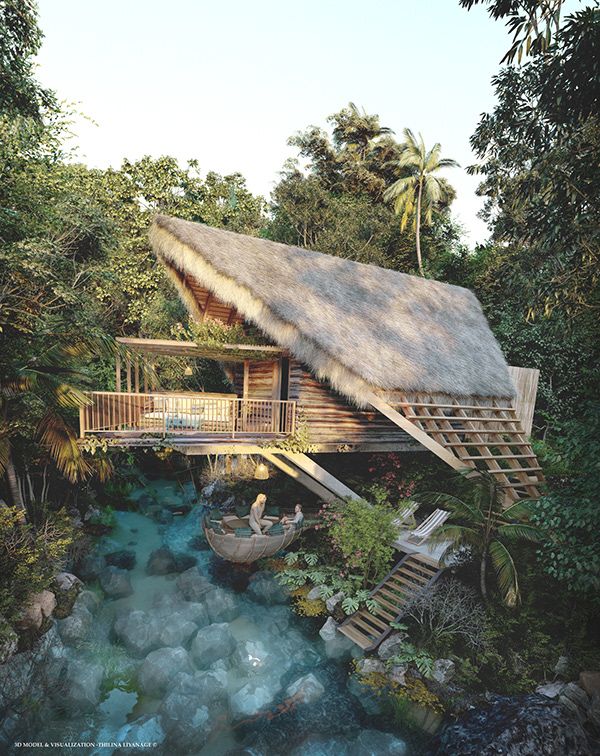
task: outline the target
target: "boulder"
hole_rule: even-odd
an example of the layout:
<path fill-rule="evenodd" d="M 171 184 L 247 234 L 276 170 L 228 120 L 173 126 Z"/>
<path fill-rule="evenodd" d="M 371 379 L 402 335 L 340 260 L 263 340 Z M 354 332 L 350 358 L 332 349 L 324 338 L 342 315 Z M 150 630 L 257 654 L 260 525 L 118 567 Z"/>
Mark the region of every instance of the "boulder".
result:
<path fill-rule="evenodd" d="M 93 615 L 100 605 L 100 599 L 98 595 L 91 591 L 85 590 L 80 592 L 75 602 L 73 609 L 75 611 L 81 607 L 86 609 Z"/>
<path fill-rule="evenodd" d="M 170 511 L 157 504 L 153 504 L 147 508 L 146 515 L 159 524 L 164 525 L 168 525 L 172 523 L 173 519 L 173 513 Z"/>
<path fill-rule="evenodd" d="M 264 671 L 265 664 L 269 656 L 268 652 L 264 645 L 261 641 L 248 640 L 239 643 L 232 658 L 233 665 L 245 675 L 254 674 L 258 674 Z"/>
<path fill-rule="evenodd" d="M 210 624 L 208 613 L 204 605 L 196 602 L 189 602 L 184 600 L 177 594 L 158 594 L 154 600 L 155 613 L 157 617 L 164 619 L 176 613 L 182 615 L 185 619 L 195 623 L 198 628 Z"/>
<path fill-rule="evenodd" d="M 331 738 L 319 735 L 311 735 L 291 751 L 290 756 L 348 756 L 350 744 L 345 738 Z"/>
<path fill-rule="evenodd" d="M 357 662 L 356 667 L 357 673 L 362 677 L 372 674 L 376 674 L 385 675 L 386 672 L 386 668 L 383 662 L 372 657 L 362 659 Z"/>
<path fill-rule="evenodd" d="M 260 571 L 253 574 L 250 579 L 246 592 L 253 600 L 266 605 L 281 604 L 286 603 L 289 598 L 289 593 L 288 589 L 280 584 L 272 573 L 265 571 Z"/>
<path fill-rule="evenodd" d="M 400 632 L 394 632 L 379 645 L 378 652 L 379 658 L 385 661 L 400 653 L 406 641 L 406 633 Z"/>
<path fill-rule="evenodd" d="M 20 630 L 27 631 L 36 630 L 40 628 L 44 620 L 50 617 L 56 606 L 56 598 L 54 593 L 45 589 L 44 591 L 34 594 L 30 597 L 21 615 L 15 624 Z"/>
<path fill-rule="evenodd" d="M 306 599 L 312 601 L 316 601 L 321 599 L 324 588 L 318 585 L 313 587 L 307 594 Z"/>
<path fill-rule="evenodd" d="M 344 594 L 341 590 L 329 598 L 325 600 L 326 607 L 329 614 L 332 614 L 344 598 Z"/>
<path fill-rule="evenodd" d="M 9 623 L 0 614 L 0 665 L 2 665 L 16 653 L 18 645 L 18 636 Z"/>
<path fill-rule="evenodd" d="M 163 701 L 159 710 L 162 726 L 172 747 L 170 752 L 175 754 L 192 752 L 196 753 L 202 749 L 212 731 L 211 715 L 207 706 L 195 695 L 188 695 L 174 691 L 170 691 Z"/>
<path fill-rule="evenodd" d="M 186 617 L 184 613 L 176 612 L 165 619 L 164 623 L 158 623 L 158 639 L 161 646 L 167 647 L 173 647 L 186 646 L 198 629 L 197 625 Z"/>
<path fill-rule="evenodd" d="M 407 748 L 406 743 L 392 734 L 371 729 L 362 729 L 349 746 L 348 756 L 404 756 L 407 752 Z"/>
<path fill-rule="evenodd" d="M 561 695 L 569 699 L 579 707 L 584 710 L 586 710 L 589 704 L 589 698 L 586 692 L 574 682 L 570 682 L 562 689 Z"/>
<path fill-rule="evenodd" d="M 177 572 L 182 573 L 193 567 L 197 565 L 197 558 L 192 555 L 183 553 L 185 554 L 178 554 L 175 556 L 176 570 Z"/>
<path fill-rule="evenodd" d="M 387 672 L 387 676 L 389 680 L 396 684 L 400 686 L 405 686 L 406 684 L 405 676 L 408 669 L 408 665 L 404 664 L 400 665 L 395 665 Z"/>
<path fill-rule="evenodd" d="M 226 622 L 230 622 L 238 616 L 239 610 L 236 600 L 232 594 L 220 588 L 215 589 L 206 594 L 204 604 L 208 612 L 211 623 Z"/>
<path fill-rule="evenodd" d="M 596 730 L 596 731 L 600 733 L 600 693 L 594 692 L 591 697 L 590 704 L 587 711 L 587 716 L 588 720 Z"/>
<path fill-rule="evenodd" d="M 136 561 L 136 554 L 134 550 L 126 549 L 122 549 L 106 554 L 105 557 L 107 564 L 126 570 L 131 570 L 135 567 Z"/>
<path fill-rule="evenodd" d="M 438 659 L 434 661 L 431 677 L 439 683 L 444 685 L 450 682 L 455 673 L 455 662 L 449 659 Z"/>
<path fill-rule="evenodd" d="M 76 587 L 82 587 L 83 583 L 76 575 L 66 572 L 60 572 L 55 576 L 54 580 L 58 588 L 62 591 L 68 591 Z"/>
<path fill-rule="evenodd" d="M 57 691 L 60 704 L 68 711 L 92 712 L 100 702 L 101 694 L 101 686 L 103 678 L 103 669 L 101 665 L 84 661 L 80 659 L 75 659 L 68 662 L 64 682 Z"/>
<path fill-rule="evenodd" d="M 270 704 L 279 690 L 279 686 L 272 680 L 262 680 L 258 681 L 252 681 L 248 683 L 230 697 L 230 704 L 232 716 L 234 720 L 254 715 Z"/>
<path fill-rule="evenodd" d="M 592 750 L 582 726 L 575 715 L 549 698 L 536 695 L 514 697 L 497 696 L 490 698 L 487 705 L 467 711 L 457 722 L 447 725 L 442 732 L 432 753 L 436 756 L 494 756 L 498 754 L 544 756 L 591 756 Z"/>
<path fill-rule="evenodd" d="M 349 675 L 347 682 L 347 689 L 357 700 L 360 705 L 369 716 L 376 716 L 382 714 L 383 710 L 382 703 L 375 691 L 373 687 L 363 684 L 358 676 L 354 675 Z"/>
<path fill-rule="evenodd" d="M 57 621 L 58 630 L 63 641 L 69 645 L 76 645 L 86 638 L 91 628 L 93 619 L 92 614 L 83 606 L 79 606 L 72 614 L 61 620 Z"/>
<path fill-rule="evenodd" d="M 225 623 L 217 623 L 206 626 L 200 629 L 192 642 L 190 652 L 194 661 L 199 668 L 205 669 L 219 659 L 223 659 L 229 657 L 235 649 L 236 644 L 228 625 Z"/>
<path fill-rule="evenodd" d="M 136 657 L 146 656 L 149 652 L 160 647 L 159 628 L 156 622 L 151 622 L 147 613 L 141 610 L 130 610 L 117 616 L 113 627 L 113 631 L 117 639 L 122 642 L 129 654 Z"/>
<path fill-rule="evenodd" d="M 180 574 L 176 582 L 177 587 L 187 601 L 202 602 L 206 599 L 207 594 L 216 589 L 205 576 L 201 574 L 197 566 L 189 569 Z"/>
<path fill-rule="evenodd" d="M 327 641 L 331 641 L 336 639 L 338 634 L 337 629 L 339 624 L 331 617 L 329 617 L 319 631 L 319 634 L 323 640 Z"/>
<path fill-rule="evenodd" d="M 104 568 L 100 574 L 99 579 L 102 589 L 106 595 L 112 598 L 122 598 L 131 595 L 133 591 L 127 571 L 111 565 Z"/>
<path fill-rule="evenodd" d="M 226 670 L 218 669 L 219 670 L 197 671 L 191 674 L 185 672 L 179 673 L 172 680 L 170 686 L 170 690 L 184 695 L 194 696 L 207 705 L 217 701 L 224 701 L 227 697 L 227 688 L 228 680 Z"/>
<path fill-rule="evenodd" d="M 181 646 L 177 648 L 161 648 L 149 653 L 138 672 L 138 682 L 141 692 L 153 698 L 161 698 L 166 691 L 170 682 L 179 672 L 191 672 L 192 668 L 188 654 Z"/>
<path fill-rule="evenodd" d="M 146 565 L 146 572 L 150 575 L 165 575 L 171 573 L 176 572 L 176 562 L 175 555 L 167 547 L 162 547 L 151 552 Z"/>
<path fill-rule="evenodd" d="M 600 671 L 582 671 L 579 676 L 579 685 L 587 694 L 591 696 L 595 693 L 600 694 Z"/>
<path fill-rule="evenodd" d="M 286 688 L 286 698 L 294 698 L 295 701 L 308 704 L 313 703 L 322 697 L 325 691 L 325 688 L 313 673 L 309 674 L 297 679 Z"/>
<path fill-rule="evenodd" d="M 568 656 L 560 655 L 554 668 L 554 672 L 557 676 L 562 677 L 567 677 L 569 674 L 569 660 Z"/>
<path fill-rule="evenodd" d="M 95 554 L 89 554 L 81 560 L 76 570 L 77 574 L 86 582 L 90 582 L 98 578 L 100 574 L 106 567 L 106 561 L 103 556 Z"/>
<path fill-rule="evenodd" d="M 140 744 L 139 747 L 134 746 L 118 747 L 112 752 L 113 756 L 128 756 L 132 754 L 147 754 L 150 748 L 155 749 L 163 745 L 165 739 L 165 735 L 159 719 L 156 715 L 151 717 L 145 716 L 125 725 L 117 732 L 114 741 L 117 743 Z"/>
<path fill-rule="evenodd" d="M 565 683 L 558 681 L 536 687 L 536 693 L 547 697 L 551 699 L 557 699 L 562 692 L 565 687 Z"/>

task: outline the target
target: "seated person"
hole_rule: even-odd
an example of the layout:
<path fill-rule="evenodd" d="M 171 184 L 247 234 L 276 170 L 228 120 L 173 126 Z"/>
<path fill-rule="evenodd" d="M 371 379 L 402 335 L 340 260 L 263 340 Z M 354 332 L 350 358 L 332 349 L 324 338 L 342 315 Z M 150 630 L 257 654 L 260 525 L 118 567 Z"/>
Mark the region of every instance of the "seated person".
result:
<path fill-rule="evenodd" d="M 273 526 L 274 521 L 263 518 L 263 515 L 267 498 L 265 494 L 259 493 L 251 506 L 249 518 L 249 526 L 256 534 L 260 535 L 264 534 Z"/>
<path fill-rule="evenodd" d="M 294 511 L 295 513 L 293 517 L 284 516 L 281 518 L 281 522 L 284 527 L 290 527 L 294 526 L 299 529 L 302 525 L 304 518 L 302 510 L 302 506 L 300 503 L 296 503 Z"/>

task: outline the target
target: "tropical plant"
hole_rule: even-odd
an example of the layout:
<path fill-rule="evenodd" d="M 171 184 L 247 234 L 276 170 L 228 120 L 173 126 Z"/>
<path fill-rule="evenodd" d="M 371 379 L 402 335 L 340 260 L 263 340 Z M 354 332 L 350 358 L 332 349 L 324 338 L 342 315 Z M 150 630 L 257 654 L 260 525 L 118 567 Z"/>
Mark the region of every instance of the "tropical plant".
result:
<path fill-rule="evenodd" d="M 434 210 L 449 205 L 455 195 L 454 190 L 445 178 L 434 175 L 441 169 L 459 166 L 455 160 L 441 157 L 441 145 L 437 142 L 430 151 L 426 149 L 422 135 L 417 139 L 409 128 L 403 130 L 405 141 L 401 146 L 400 157 L 391 163 L 400 176 L 384 191 L 384 199 L 393 203 L 395 213 L 401 216 L 400 228 L 403 232 L 411 220 L 416 234 L 416 251 L 420 275 L 425 275 L 423 266 L 421 250 L 421 225 L 432 225 Z"/>
<path fill-rule="evenodd" d="M 341 504 L 331 503 L 323 505 L 322 512 L 324 523 L 327 528 L 327 536 L 334 550 L 350 569 L 362 575 L 363 587 L 370 587 L 384 576 L 388 570 L 394 551 L 392 544 L 396 535 L 396 528 L 392 522 L 397 515 L 386 501 L 370 503 L 362 499 L 347 499 Z"/>
<path fill-rule="evenodd" d="M 529 521 L 535 505 L 530 501 L 519 501 L 505 508 L 505 490 L 493 475 L 482 471 L 475 480 L 470 481 L 469 493 L 463 498 L 447 493 L 424 493 L 420 498 L 433 506 L 440 506 L 452 512 L 448 522 L 439 527 L 430 538 L 434 542 L 450 541 L 442 557 L 446 564 L 456 549 L 465 548 L 480 560 L 480 589 L 484 600 L 488 601 L 487 574 L 489 563 L 493 566 L 502 600 L 508 607 L 515 607 L 520 600 L 520 594 L 517 568 L 510 550 L 511 546 L 522 541 L 538 542 L 540 537 L 540 530 Z"/>

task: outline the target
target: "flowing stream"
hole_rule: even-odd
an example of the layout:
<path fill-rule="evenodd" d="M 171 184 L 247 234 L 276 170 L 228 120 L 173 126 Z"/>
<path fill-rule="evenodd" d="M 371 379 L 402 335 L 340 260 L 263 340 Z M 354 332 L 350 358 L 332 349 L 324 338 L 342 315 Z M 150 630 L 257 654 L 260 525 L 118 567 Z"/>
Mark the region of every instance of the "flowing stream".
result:
<path fill-rule="evenodd" d="M 138 510 L 116 512 L 117 525 L 109 535 L 99 538 L 87 559 L 88 567 L 104 563 L 98 557 L 126 551 L 117 558 L 123 566 L 104 566 L 99 579 L 89 578 L 70 619 L 59 621 L 46 642 L 50 650 L 44 662 L 46 692 L 41 702 L 23 711 L 15 731 L 22 742 L 62 743 L 53 753 L 106 755 L 138 752 L 137 748 L 118 744 L 135 743 L 140 752 L 218 756 L 228 754 L 313 756 L 421 753 L 377 713 L 377 701 L 366 701 L 347 687 L 353 659 L 360 651 L 344 638 L 326 642 L 317 634 L 321 621 L 296 616 L 272 574 L 225 563 L 208 550 L 199 525 L 204 506 L 194 501 L 188 490 L 188 514 L 171 514 L 186 506 L 186 493 L 171 481 L 153 481 L 150 492 L 142 488 L 130 495 Z M 165 571 L 159 560 L 175 557 L 178 570 L 164 574 L 148 574 L 148 562 L 154 552 L 154 571 Z M 40 752 L 41 747 L 14 747 L 13 753 Z"/>

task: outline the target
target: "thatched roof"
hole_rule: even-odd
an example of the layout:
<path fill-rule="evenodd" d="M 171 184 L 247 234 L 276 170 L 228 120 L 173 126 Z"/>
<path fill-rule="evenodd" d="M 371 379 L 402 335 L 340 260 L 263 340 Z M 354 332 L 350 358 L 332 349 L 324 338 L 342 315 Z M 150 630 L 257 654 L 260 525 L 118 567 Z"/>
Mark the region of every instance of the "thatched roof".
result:
<path fill-rule="evenodd" d="M 359 402 L 366 388 L 470 396 L 510 397 L 515 394 L 504 358 L 475 296 L 466 289 L 324 254 L 160 215 L 154 223 L 149 236 L 156 255 L 171 269 L 192 276 L 220 300 L 234 307 L 278 344 L 309 365 L 319 377 L 328 379 L 335 388 Z M 180 294 L 189 305 L 190 293 L 180 282 Z"/>

